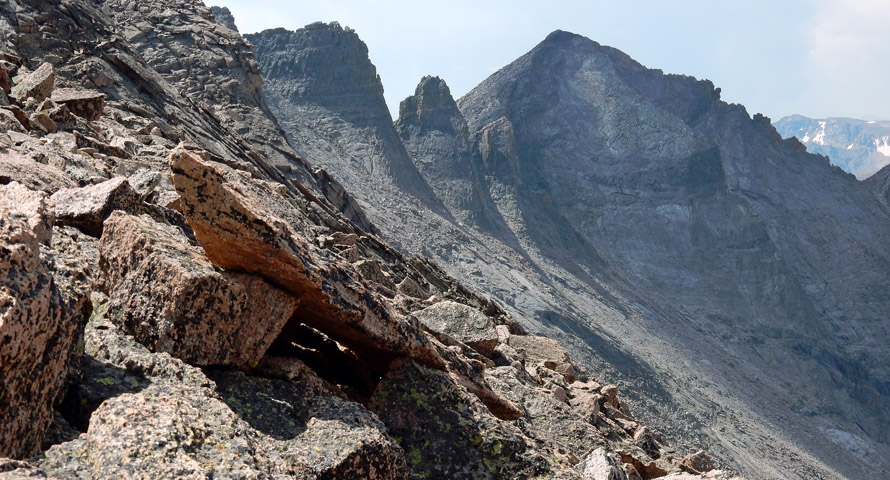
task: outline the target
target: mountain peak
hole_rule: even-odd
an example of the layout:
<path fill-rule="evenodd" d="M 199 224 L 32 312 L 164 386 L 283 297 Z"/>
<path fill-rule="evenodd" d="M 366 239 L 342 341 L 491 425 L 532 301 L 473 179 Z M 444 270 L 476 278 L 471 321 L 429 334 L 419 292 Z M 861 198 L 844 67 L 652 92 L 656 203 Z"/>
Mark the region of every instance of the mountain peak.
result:
<path fill-rule="evenodd" d="M 549 34 L 545 39 L 544 42 L 551 43 L 560 42 L 564 42 L 576 40 L 580 40 L 593 41 L 586 37 L 570 32 L 558 29 Z"/>
<path fill-rule="evenodd" d="M 413 95 L 400 102 L 399 117 L 397 125 L 402 126 L 413 125 L 421 131 L 432 130 L 438 130 L 451 133 L 458 132 L 466 129 L 457 105 L 446 82 L 438 77 L 426 76 L 421 79 Z"/>

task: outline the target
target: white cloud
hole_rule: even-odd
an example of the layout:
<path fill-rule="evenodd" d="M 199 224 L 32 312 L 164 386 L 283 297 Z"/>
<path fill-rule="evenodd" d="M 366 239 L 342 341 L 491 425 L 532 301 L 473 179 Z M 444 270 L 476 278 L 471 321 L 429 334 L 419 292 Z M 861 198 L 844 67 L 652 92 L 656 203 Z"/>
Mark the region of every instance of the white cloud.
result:
<path fill-rule="evenodd" d="M 890 55 L 887 50 L 890 45 L 890 3 L 886 0 L 821 0 L 815 4 L 815 14 L 806 26 L 810 46 L 807 58 L 808 80 L 807 96 L 811 97 L 813 106 L 819 105 L 820 111 L 813 116 L 831 116 L 890 117 Z"/>

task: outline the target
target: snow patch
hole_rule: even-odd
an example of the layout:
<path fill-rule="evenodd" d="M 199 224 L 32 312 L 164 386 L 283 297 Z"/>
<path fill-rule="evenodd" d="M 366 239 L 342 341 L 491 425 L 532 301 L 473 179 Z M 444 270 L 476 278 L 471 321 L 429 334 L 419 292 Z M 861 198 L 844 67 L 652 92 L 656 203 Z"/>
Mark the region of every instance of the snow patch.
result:
<path fill-rule="evenodd" d="M 852 143 L 849 145 L 848 145 L 846 149 L 849 150 L 851 150 L 853 148 L 854 144 Z"/>
<path fill-rule="evenodd" d="M 874 121 L 869 121 L 866 123 L 871 124 L 877 123 Z"/>
<path fill-rule="evenodd" d="M 880 153 L 885 156 L 890 157 L 890 136 L 885 136 L 875 140 L 876 150 Z"/>
<path fill-rule="evenodd" d="M 813 139 L 813 142 L 821 145 L 825 145 L 824 136 L 825 138 L 825 132 L 826 122 L 821 121 L 817 123 L 819 123 L 820 129 L 819 131 Z"/>
<path fill-rule="evenodd" d="M 808 133 L 801 139 L 802 144 L 803 143 L 806 143 L 810 141 L 810 137 Z"/>

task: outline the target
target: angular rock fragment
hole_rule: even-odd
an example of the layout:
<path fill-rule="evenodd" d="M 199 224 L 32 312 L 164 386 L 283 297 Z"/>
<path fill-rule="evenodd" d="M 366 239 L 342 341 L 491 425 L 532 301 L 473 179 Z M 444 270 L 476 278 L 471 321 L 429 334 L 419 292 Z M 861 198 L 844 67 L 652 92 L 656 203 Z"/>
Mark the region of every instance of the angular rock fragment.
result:
<path fill-rule="evenodd" d="M 19 83 L 12 87 L 10 96 L 22 102 L 32 97 L 38 101 L 42 101 L 51 95 L 55 78 L 54 68 L 51 64 L 45 62 L 39 66 L 36 70 L 26 75 Z"/>
<path fill-rule="evenodd" d="M 295 316 L 299 321 L 346 345 L 379 369 L 385 370 L 389 361 L 402 356 L 412 358 L 426 365 L 450 372 L 459 383 L 481 399 L 495 416 L 505 419 L 516 419 L 522 410 L 490 389 L 482 375 L 482 367 L 472 364 L 426 335 L 418 320 L 401 313 L 363 281 L 351 265 L 343 261 L 336 261 L 330 254 L 294 232 L 288 224 L 271 212 L 262 202 L 282 202 L 279 194 L 251 183 L 242 173 L 208 160 L 197 153 L 180 146 L 170 154 L 174 185 L 180 195 L 183 212 L 210 261 L 224 269 L 255 274 L 297 297 L 301 302 Z"/>
<path fill-rule="evenodd" d="M 32 114 L 29 119 L 30 123 L 46 133 L 55 133 L 59 130 L 58 126 L 54 120 L 47 114 L 42 112 L 37 112 Z"/>
<path fill-rule="evenodd" d="M 6 131 L 25 132 L 26 130 L 22 124 L 10 110 L 4 109 L 0 109 L 0 131 Z"/>
<path fill-rule="evenodd" d="M 16 181 L 31 189 L 51 193 L 63 188 L 76 186 L 75 182 L 66 176 L 64 172 L 53 166 L 41 164 L 30 158 L 15 152 L 7 150 L 8 151 L 0 151 L 0 184 Z"/>
<path fill-rule="evenodd" d="M 131 213 L 141 213 L 141 206 L 142 202 L 139 196 L 130 186 L 126 177 L 116 177 L 96 185 L 80 188 L 61 189 L 51 197 L 55 204 L 55 211 L 57 223 L 75 227 L 87 234 L 96 237 L 101 237 L 103 229 L 103 222 L 116 210 L 122 210 Z"/>
<path fill-rule="evenodd" d="M 62 88 L 53 91 L 51 97 L 52 101 L 66 106 L 72 113 L 89 121 L 99 120 L 105 108 L 105 94 L 96 91 L 67 88 Z"/>
<path fill-rule="evenodd" d="M 716 467 L 713 461 L 707 453 L 702 450 L 700 450 L 692 454 L 688 455 L 682 459 L 682 464 L 699 472 L 708 472 L 715 469 Z"/>
<path fill-rule="evenodd" d="M 51 219 L 34 217 L 41 213 L 41 202 L 22 202 L 20 185 L 0 186 L 0 298 L 0 404 L 3 426 L 0 430 L 0 457 L 24 458 L 35 454 L 52 419 L 52 408 L 59 399 L 69 375 L 77 368 L 79 353 L 76 346 L 82 334 L 83 325 L 89 314 L 89 301 L 83 284 L 62 278 L 73 271 L 66 266 L 52 267 L 53 259 L 48 248 L 40 245 L 40 240 L 48 241 L 46 227 Z"/>
<path fill-rule="evenodd" d="M 12 182 L 7 185 L 0 185 L 0 208 L 5 208 L 14 213 L 23 217 L 39 243 L 49 246 L 52 238 L 54 217 L 49 208 L 48 202 L 49 198 L 45 193 L 32 190 L 17 182 Z"/>
<path fill-rule="evenodd" d="M 444 364 L 415 320 L 400 316 L 380 299 L 362 292 L 362 283 L 349 264 L 327 261 L 318 256 L 313 245 L 295 233 L 280 219 L 276 217 L 255 199 L 247 197 L 237 183 L 230 179 L 222 165 L 213 164 L 193 152 L 180 148 L 170 153 L 174 184 L 181 197 L 183 211 L 211 262 L 227 270 L 250 272 L 261 276 L 301 299 L 300 314 L 306 324 L 313 326 L 337 339 L 344 338 L 351 343 L 384 353 L 410 356 L 443 369 Z"/>
<path fill-rule="evenodd" d="M 2 90 L 5 95 L 11 94 L 11 79 L 8 70 L 5 65 L 0 64 L 0 90 Z"/>
<path fill-rule="evenodd" d="M 490 356 L 498 342 L 498 333 L 492 320 L 476 309 L 453 301 L 441 301 L 413 314 L 426 326 L 437 332 L 443 333 L 469 346 L 485 356 Z"/>
<path fill-rule="evenodd" d="M 116 212 L 105 222 L 105 230 L 99 243 L 101 276 L 100 286 L 111 298 L 110 310 L 113 321 L 153 351 L 166 352 L 195 365 L 227 365 L 247 368 L 257 363 L 288 320 L 299 301 L 253 275 L 221 273 L 195 248 L 188 245 L 187 239 L 171 227 L 165 227 L 147 218 Z"/>
<path fill-rule="evenodd" d="M 582 477 L 586 480 L 627 480 L 627 475 L 617 455 L 608 451 L 604 447 L 599 447 L 592 452 L 576 467 L 581 473 Z"/>

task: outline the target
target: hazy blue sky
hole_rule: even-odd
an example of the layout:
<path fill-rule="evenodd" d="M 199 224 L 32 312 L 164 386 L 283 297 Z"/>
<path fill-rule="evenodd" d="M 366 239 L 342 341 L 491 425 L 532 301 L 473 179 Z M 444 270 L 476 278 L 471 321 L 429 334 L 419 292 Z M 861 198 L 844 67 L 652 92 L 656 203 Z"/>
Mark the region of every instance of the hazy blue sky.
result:
<path fill-rule="evenodd" d="M 762 112 L 774 120 L 795 112 L 813 117 L 844 116 L 868 119 L 890 119 L 890 0 L 760 0 L 734 1 L 696 0 L 552 1 L 500 0 L 454 0 L 443 2 L 335 0 L 305 1 L 263 0 L 208 0 L 209 4 L 230 7 L 243 34 L 281 26 L 293 30 L 315 21 L 336 21 L 355 29 L 370 50 L 370 56 L 382 78 L 390 110 L 397 112 L 399 102 L 412 93 L 422 75 L 437 75 L 446 80 L 457 98 L 501 67 L 527 52 L 555 29 L 569 30 L 623 51 L 648 67 L 710 79 L 721 89 L 725 100 L 746 105 L 751 114 Z"/>

